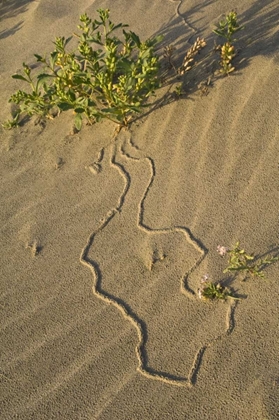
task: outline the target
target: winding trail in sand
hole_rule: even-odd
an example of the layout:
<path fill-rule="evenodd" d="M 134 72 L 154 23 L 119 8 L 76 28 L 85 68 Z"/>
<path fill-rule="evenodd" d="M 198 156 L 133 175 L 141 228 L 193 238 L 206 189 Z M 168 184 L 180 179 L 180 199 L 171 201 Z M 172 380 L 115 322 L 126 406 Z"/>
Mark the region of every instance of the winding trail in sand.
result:
<path fill-rule="evenodd" d="M 198 267 L 205 257 L 207 252 L 206 248 L 196 239 L 188 228 L 184 227 L 174 227 L 154 229 L 146 225 L 144 221 L 144 207 L 145 201 L 154 181 L 156 173 L 155 163 L 151 157 L 141 157 L 133 156 L 124 151 L 127 140 L 116 139 L 114 144 L 110 146 L 111 150 L 110 161 L 111 165 L 117 170 L 124 180 L 124 188 L 116 206 L 110 210 L 97 229 L 90 234 L 80 256 L 80 262 L 91 271 L 94 279 L 93 286 L 93 294 L 108 304 L 114 305 L 131 324 L 136 328 L 139 340 L 135 349 L 138 361 L 138 371 L 146 377 L 150 379 L 158 380 L 172 385 L 183 386 L 191 386 L 195 384 L 205 350 L 215 342 L 233 331 L 234 325 L 233 317 L 235 304 L 229 305 L 227 316 L 227 327 L 223 334 L 217 336 L 197 349 L 190 371 L 186 377 L 177 376 L 169 373 L 157 371 L 148 366 L 146 351 L 147 334 L 148 328 L 145 323 L 123 298 L 122 299 L 109 292 L 104 291 L 102 287 L 102 270 L 96 262 L 89 258 L 89 250 L 93 245 L 95 238 L 103 232 L 114 218 L 118 214 L 124 210 L 126 197 L 131 186 L 131 176 L 123 164 L 117 161 L 117 156 L 121 156 L 131 162 L 145 161 L 149 165 L 150 173 L 149 179 L 138 205 L 138 211 L 136 224 L 138 229 L 151 237 L 162 235 L 178 234 L 182 236 L 186 249 L 186 244 L 192 246 L 199 254 L 199 256 L 189 270 L 181 277 L 180 286 L 180 292 L 190 299 L 198 299 L 197 294 L 188 285 L 188 279 L 192 272 Z M 164 254 L 159 255 L 156 251 L 151 257 L 148 268 L 151 272 L 155 263 L 165 258 Z M 134 155 L 140 154 L 139 150 L 134 146 L 129 138 L 128 142 L 130 149 L 134 150 Z M 98 161 L 94 163 L 100 167 L 105 151 L 101 150 Z"/>

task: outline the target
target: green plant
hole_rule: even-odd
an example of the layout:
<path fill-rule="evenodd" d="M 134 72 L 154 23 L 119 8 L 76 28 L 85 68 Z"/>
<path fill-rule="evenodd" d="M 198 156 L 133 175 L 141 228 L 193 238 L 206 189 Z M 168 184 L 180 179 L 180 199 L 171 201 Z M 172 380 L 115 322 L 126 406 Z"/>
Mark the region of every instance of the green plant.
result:
<path fill-rule="evenodd" d="M 231 43 L 237 40 L 233 37 L 235 33 L 244 28 L 244 27 L 239 25 L 237 18 L 237 14 L 235 11 L 231 11 L 225 18 L 224 20 L 221 20 L 213 31 L 217 35 L 226 39 L 226 42 L 222 45 L 218 45 L 215 50 L 220 51 L 221 60 L 220 63 L 221 68 L 220 72 L 227 75 L 236 69 L 232 64 L 232 61 L 235 56 L 235 48 Z"/>
<path fill-rule="evenodd" d="M 198 291 L 198 294 L 200 298 L 200 299 L 209 300 L 225 300 L 228 298 L 236 299 L 238 300 L 239 298 L 235 296 L 233 290 L 228 287 L 223 286 L 220 282 L 216 283 L 214 283 L 208 280 L 208 276 L 207 275 L 203 276 L 201 283 L 203 283 Z"/>
<path fill-rule="evenodd" d="M 18 74 L 11 76 L 29 84 L 31 93 L 20 90 L 10 97 L 10 101 L 18 105 L 18 112 L 13 120 L 4 123 L 4 127 L 9 128 L 17 123 L 21 114 L 34 115 L 50 118 L 55 114 L 72 109 L 75 115 L 74 123 L 77 130 L 80 130 L 84 117 L 89 124 L 97 122 L 103 118 L 107 118 L 121 125 L 127 125 L 134 114 L 140 112 L 146 104 L 147 100 L 159 86 L 159 60 L 154 51 L 155 46 L 162 37 L 156 37 L 143 42 L 133 31 L 124 31 L 127 26 L 121 23 L 116 25 L 110 21 L 108 9 L 98 9 L 99 18 L 95 20 L 90 19 L 87 14 L 80 15 L 80 34 L 74 34 L 78 40 L 77 48 L 69 52 L 65 49 L 72 38 L 59 37 L 54 41 L 55 48 L 48 58 L 35 54 L 37 60 L 45 69 L 33 78 L 31 67 L 23 62 L 23 75 Z"/>
<path fill-rule="evenodd" d="M 217 246 L 217 252 L 222 256 L 228 254 L 229 258 L 227 268 L 223 271 L 224 273 L 231 272 L 238 272 L 240 271 L 253 276 L 266 277 L 262 271 L 265 267 L 275 262 L 279 259 L 278 257 L 268 256 L 258 261 L 255 260 L 255 256 L 247 254 L 245 250 L 240 248 L 240 244 L 238 241 L 235 246 L 230 250 L 223 246 Z"/>
<path fill-rule="evenodd" d="M 227 254 L 229 257 L 227 266 L 223 271 L 223 273 L 234 272 L 242 272 L 254 276 L 264 277 L 264 273 L 261 271 L 267 266 L 279 260 L 279 257 L 267 256 L 257 261 L 253 255 L 247 254 L 245 250 L 240 248 L 239 242 L 231 249 L 220 245 L 217 246 L 217 252 L 223 257 Z M 208 275 L 204 275 L 201 280 L 201 285 L 198 291 L 199 298 L 205 300 L 226 300 L 227 298 L 240 299 L 239 297 L 236 297 L 233 291 L 230 287 L 224 286 L 219 282 L 214 282 L 210 281 Z"/>
<path fill-rule="evenodd" d="M 237 40 L 233 38 L 234 34 L 244 28 L 244 26 L 239 26 L 237 15 L 238 14 L 234 11 L 230 11 L 226 16 L 224 20 L 221 20 L 213 31 L 213 32 L 219 36 L 223 37 L 230 43 Z"/>
<path fill-rule="evenodd" d="M 18 126 L 19 118 L 19 113 L 15 113 L 17 114 L 12 118 L 14 119 L 8 120 L 6 121 L 1 124 L 4 129 L 9 130 Z"/>
<path fill-rule="evenodd" d="M 184 94 L 183 85 L 183 83 L 178 83 L 175 87 L 174 91 L 175 95 L 179 98 Z"/>

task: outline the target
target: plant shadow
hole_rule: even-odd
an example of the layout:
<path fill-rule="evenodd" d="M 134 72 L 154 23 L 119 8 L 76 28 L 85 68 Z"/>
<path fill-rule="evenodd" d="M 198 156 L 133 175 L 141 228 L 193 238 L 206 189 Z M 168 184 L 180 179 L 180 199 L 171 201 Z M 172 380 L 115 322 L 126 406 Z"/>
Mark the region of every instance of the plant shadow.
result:
<path fill-rule="evenodd" d="M 15 25 L 11 28 L 9 29 L 5 29 L 1 31 L 0 32 L 0 39 L 3 39 L 15 34 L 16 32 L 22 28 L 23 22 L 24 21 L 21 21 Z"/>
<path fill-rule="evenodd" d="M 19 14 L 25 12 L 27 9 L 27 5 L 33 1 L 34 0 L 0 0 L 0 21 L 4 19 L 9 18 L 15 17 Z"/>
<path fill-rule="evenodd" d="M 245 295 L 247 294 L 239 293 L 238 289 L 235 288 L 234 284 L 237 277 L 237 275 L 229 275 L 220 281 L 220 284 L 221 282 L 222 286 L 227 287 L 233 292 L 233 296 L 238 299 L 243 300 L 241 299 L 245 299 L 249 296 Z"/>

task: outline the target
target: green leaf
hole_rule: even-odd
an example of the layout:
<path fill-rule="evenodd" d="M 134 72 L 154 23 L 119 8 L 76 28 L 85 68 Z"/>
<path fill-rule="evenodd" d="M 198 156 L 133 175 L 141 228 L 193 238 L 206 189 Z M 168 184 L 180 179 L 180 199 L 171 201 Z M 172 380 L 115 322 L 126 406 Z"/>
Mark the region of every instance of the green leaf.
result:
<path fill-rule="evenodd" d="M 164 38 L 164 35 L 160 34 L 158 35 L 153 38 L 152 39 L 152 43 L 157 43 L 161 42 Z"/>
<path fill-rule="evenodd" d="M 133 41 L 134 41 L 138 48 L 139 48 L 141 44 L 140 39 L 134 32 L 130 31 L 130 35 Z"/>
<path fill-rule="evenodd" d="M 72 36 L 68 37 L 65 41 L 64 47 L 65 46 L 70 42 L 73 37 L 74 36 Z"/>
<path fill-rule="evenodd" d="M 58 103 L 57 105 L 62 111 L 66 111 L 74 108 L 74 106 L 73 105 L 68 103 L 69 102 L 60 102 L 62 103 Z"/>
<path fill-rule="evenodd" d="M 136 106 L 129 106 L 129 108 L 132 112 L 133 111 L 137 113 L 141 112 L 141 106 L 134 105 Z"/>
<path fill-rule="evenodd" d="M 46 82 L 49 78 L 55 78 L 55 76 L 54 75 L 44 74 L 39 74 L 37 78 L 36 90 L 37 94 L 40 89 Z"/>
<path fill-rule="evenodd" d="M 124 58 L 118 63 L 117 62 L 117 67 L 118 69 L 123 71 L 123 72 L 127 73 L 131 71 L 131 64 L 132 64 L 128 59 Z"/>
<path fill-rule="evenodd" d="M 90 100 L 88 100 L 88 107 L 91 107 L 89 108 L 94 107 L 96 106 L 96 103 L 94 101 Z"/>
<path fill-rule="evenodd" d="M 54 68 L 55 62 L 57 58 L 58 52 L 55 51 L 51 53 L 50 58 L 50 66 L 53 70 Z"/>
<path fill-rule="evenodd" d="M 110 34 L 117 29 L 120 28 L 128 27 L 130 25 L 120 23 L 116 25 L 111 24 L 110 27 L 110 29 L 107 34 L 108 35 Z"/>
<path fill-rule="evenodd" d="M 33 55 L 37 58 L 37 62 L 44 62 L 45 60 L 43 57 L 37 54 L 35 54 Z"/>
<path fill-rule="evenodd" d="M 53 75 L 51 75 L 47 73 L 42 73 L 38 75 L 37 78 L 39 80 L 44 80 L 51 77 L 56 77 Z"/>
<path fill-rule="evenodd" d="M 74 123 L 75 127 L 78 131 L 80 131 L 82 126 L 82 116 L 81 114 L 77 114 L 75 117 Z"/>
<path fill-rule="evenodd" d="M 85 110 L 85 109 L 81 107 L 78 107 L 73 110 L 78 114 L 82 114 Z"/>
<path fill-rule="evenodd" d="M 227 35 L 222 32 L 223 31 L 217 30 L 213 30 L 213 32 L 217 35 L 221 37 L 227 38 Z"/>
<path fill-rule="evenodd" d="M 117 109 L 113 108 L 103 108 L 102 111 L 104 113 L 114 114 L 117 113 Z"/>
<path fill-rule="evenodd" d="M 30 81 L 24 77 L 24 76 L 16 74 L 15 74 L 11 76 L 13 77 L 11 78 L 21 80 L 28 82 Z"/>
<path fill-rule="evenodd" d="M 74 90 L 70 89 L 69 88 L 68 95 L 69 97 L 72 102 L 74 102 L 76 100 L 76 96 Z"/>

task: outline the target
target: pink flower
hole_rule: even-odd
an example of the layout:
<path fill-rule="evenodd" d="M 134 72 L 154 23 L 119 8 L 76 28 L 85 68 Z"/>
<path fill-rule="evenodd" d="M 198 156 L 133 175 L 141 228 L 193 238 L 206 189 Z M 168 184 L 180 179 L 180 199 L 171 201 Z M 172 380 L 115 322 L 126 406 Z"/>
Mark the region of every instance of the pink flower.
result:
<path fill-rule="evenodd" d="M 224 246 L 218 245 L 217 247 L 217 251 L 219 254 L 220 255 L 223 257 L 229 250 L 228 248 Z"/>
<path fill-rule="evenodd" d="M 205 275 L 202 276 L 201 283 L 204 283 L 208 281 L 209 277 L 206 273 Z"/>

